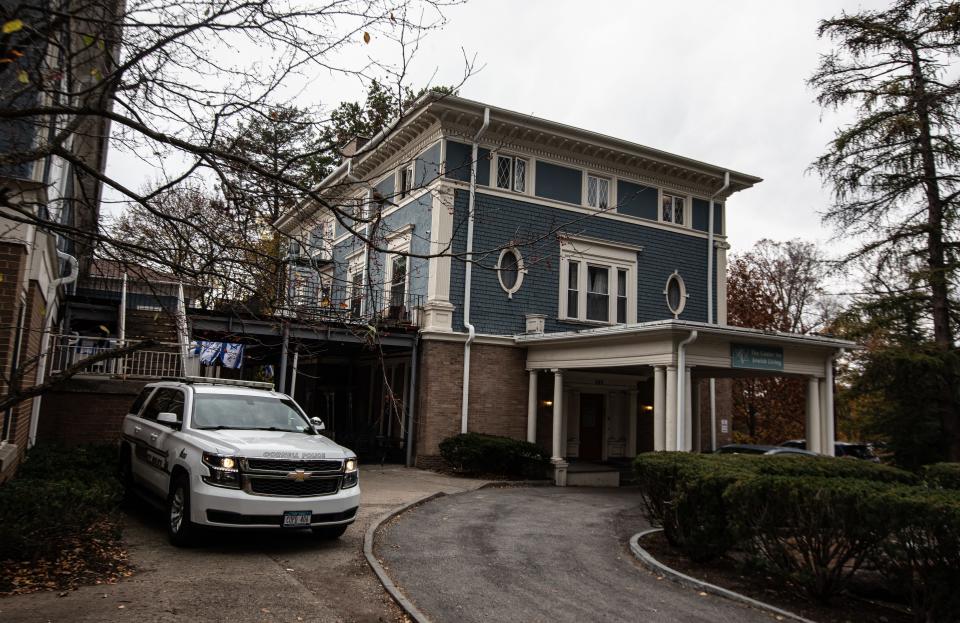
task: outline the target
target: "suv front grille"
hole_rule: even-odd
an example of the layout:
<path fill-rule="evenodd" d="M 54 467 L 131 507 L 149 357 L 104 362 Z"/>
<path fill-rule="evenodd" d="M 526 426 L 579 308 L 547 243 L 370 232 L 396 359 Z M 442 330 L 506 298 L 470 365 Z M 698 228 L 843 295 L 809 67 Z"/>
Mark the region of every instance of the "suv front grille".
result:
<path fill-rule="evenodd" d="M 248 458 L 246 461 L 248 470 L 269 470 L 284 471 L 288 472 L 300 469 L 313 472 L 318 471 L 340 471 L 343 467 L 343 461 L 338 459 L 336 460 L 310 460 L 306 459 L 300 460 L 272 459 L 262 458 Z"/>
<path fill-rule="evenodd" d="M 250 492 L 254 494 L 279 496 L 298 497 L 329 495 L 337 492 L 340 485 L 340 478 L 312 478 L 300 482 L 284 478 L 259 478 L 254 476 L 249 478 Z"/>

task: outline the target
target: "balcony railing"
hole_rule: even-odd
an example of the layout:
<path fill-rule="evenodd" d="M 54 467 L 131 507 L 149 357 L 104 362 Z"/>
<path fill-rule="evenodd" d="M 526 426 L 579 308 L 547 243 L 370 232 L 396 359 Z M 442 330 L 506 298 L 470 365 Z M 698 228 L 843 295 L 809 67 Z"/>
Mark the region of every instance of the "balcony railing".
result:
<path fill-rule="evenodd" d="M 384 291 L 380 288 L 366 289 L 343 287 L 326 288 L 310 285 L 295 288 L 290 297 L 286 312 L 305 320 L 323 320 L 339 322 L 376 322 L 420 326 L 424 296 L 409 293 L 402 290 Z"/>
<path fill-rule="evenodd" d="M 108 375 L 135 378 L 155 378 L 167 376 L 179 376 L 183 374 L 180 347 L 174 343 L 162 343 L 147 350 L 133 351 L 121 357 L 96 361 L 85 368 L 80 374 L 97 375 Z M 51 337 L 50 360 L 50 374 L 55 375 L 76 364 L 96 355 L 119 348 L 121 342 L 116 338 L 98 338 L 56 335 Z M 124 345 L 129 345 L 136 342 L 128 340 Z"/>

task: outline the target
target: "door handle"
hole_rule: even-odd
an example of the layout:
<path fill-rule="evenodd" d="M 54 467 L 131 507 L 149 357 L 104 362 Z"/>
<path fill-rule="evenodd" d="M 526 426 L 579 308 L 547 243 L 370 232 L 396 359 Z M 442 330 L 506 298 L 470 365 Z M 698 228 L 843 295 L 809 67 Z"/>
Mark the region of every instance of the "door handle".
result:
<path fill-rule="evenodd" d="M 134 432 L 136 433 L 140 433 L 142 431 L 142 427 L 138 426 L 135 426 L 134 428 Z"/>
<path fill-rule="evenodd" d="M 158 438 L 159 434 L 158 433 L 154 433 L 150 435 L 150 440 L 152 441 L 156 441 Z"/>

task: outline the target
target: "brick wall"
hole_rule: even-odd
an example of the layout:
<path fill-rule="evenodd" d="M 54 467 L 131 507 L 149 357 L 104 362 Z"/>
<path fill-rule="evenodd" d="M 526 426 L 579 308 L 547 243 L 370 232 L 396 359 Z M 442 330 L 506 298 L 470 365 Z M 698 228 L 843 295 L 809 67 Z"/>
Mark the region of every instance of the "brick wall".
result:
<path fill-rule="evenodd" d="M 75 377 L 56 390 L 43 395 L 38 431 L 38 443 L 49 442 L 63 443 L 68 445 L 111 442 L 119 439 L 123 417 L 147 381 L 140 381 Z"/>
<path fill-rule="evenodd" d="M 0 243 L 0 364 L 3 368 L 4 378 L 9 374 L 11 361 L 18 328 L 21 303 L 20 294 L 25 276 L 27 253 L 22 245 L 7 243 Z M 4 472 L 0 476 L 0 481 L 12 474 L 17 462 L 4 460 Z M 10 440 L 13 444 L 17 427 L 18 412 L 14 408 L 12 415 L 14 419 L 10 423 Z M 7 395 L 6 383 L 0 379 L 0 395 Z M 26 444 L 17 446 L 17 454 L 22 456 Z"/>
<path fill-rule="evenodd" d="M 33 386 L 36 379 L 36 358 L 39 354 L 46 306 L 45 299 L 37 282 L 32 280 L 29 285 L 26 302 L 27 306 L 20 348 L 20 367 L 24 367 L 26 374 L 21 384 L 25 387 Z M 17 444 L 18 448 L 25 449 L 28 444 L 30 421 L 33 404 L 33 399 L 21 402 L 13 408 L 14 415 L 10 442 Z"/>
<path fill-rule="evenodd" d="M 468 431 L 524 439 L 526 434 L 526 409 L 528 385 L 528 376 L 525 370 L 526 349 L 475 343 L 471 348 L 471 370 L 470 403 Z M 455 342 L 424 341 L 421 348 L 420 368 L 418 373 L 417 440 L 417 463 L 419 467 L 432 468 L 440 466 L 439 442 L 460 432 L 463 360 L 463 344 Z"/>

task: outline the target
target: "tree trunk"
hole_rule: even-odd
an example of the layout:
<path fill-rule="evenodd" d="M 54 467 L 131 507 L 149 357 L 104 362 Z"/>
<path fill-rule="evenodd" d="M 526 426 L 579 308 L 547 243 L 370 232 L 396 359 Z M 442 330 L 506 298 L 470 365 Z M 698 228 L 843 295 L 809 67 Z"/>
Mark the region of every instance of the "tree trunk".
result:
<path fill-rule="evenodd" d="M 928 213 L 927 250 L 927 278 L 930 289 L 930 298 L 935 344 L 946 353 L 954 348 L 950 319 L 949 296 L 943 227 L 944 203 L 941 194 L 933 144 L 928 101 L 920 56 L 915 47 L 911 47 L 912 75 L 917 118 L 920 125 L 920 134 L 919 138 Z M 950 460 L 960 462 L 960 423 L 953 389 L 956 379 L 947 377 L 942 390 L 943 413 L 941 425 L 948 438 Z M 947 366 L 947 374 L 952 377 L 952 366 Z"/>

